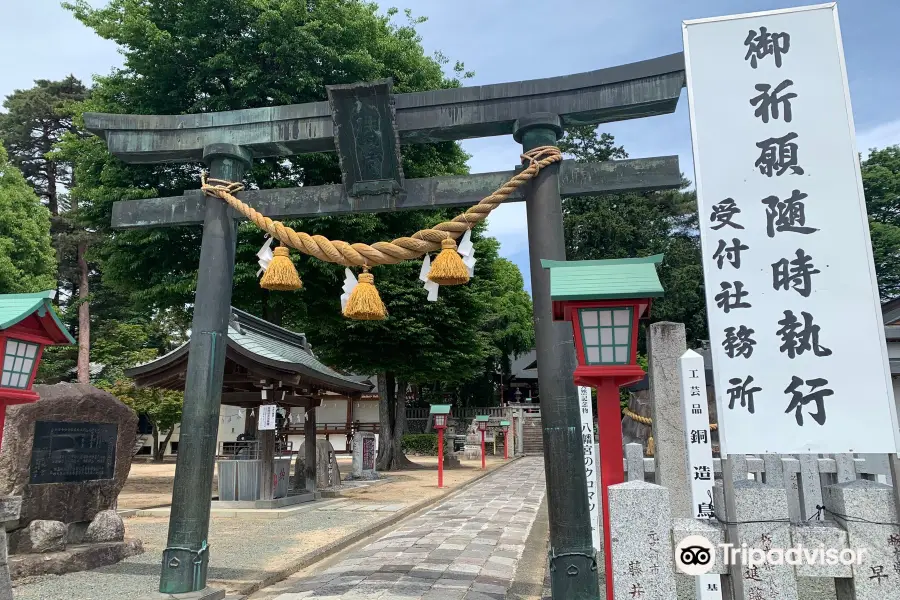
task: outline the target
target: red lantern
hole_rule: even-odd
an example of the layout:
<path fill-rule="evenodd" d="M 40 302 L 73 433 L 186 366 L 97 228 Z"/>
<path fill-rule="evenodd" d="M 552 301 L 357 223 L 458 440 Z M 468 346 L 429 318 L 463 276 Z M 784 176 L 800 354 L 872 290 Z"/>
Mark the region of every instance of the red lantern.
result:
<path fill-rule="evenodd" d="M 600 444 L 600 465 L 608 600 L 613 600 L 612 563 L 608 500 L 608 486 L 624 482 L 623 452 L 619 387 L 641 380 L 646 375 L 637 362 L 638 321 L 648 315 L 652 299 L 664 293 L 654 266 L 662 260 L 662 254 L 645 258 L 586 261 L 542 261 L 542 266 L 550 271 L 550 292 L 554 320 L 572 322 L 578 364 L 573 374 L 575 384 L 597 388 L 597 413 Z"/>
<path fill-rule="evenodd" d="M 53 290 L 30 294 L 10 294 L 0 295 L 0 351 L 3 358 L 0 379 L 0 444 L 7 405 L 33 402 L 39 398 L 32 388 L 45 345 L 71 344 L 76 342 L 56 316 L 50 300 L 56 295 Z"/>
<path fill-rule="evenodd" d="M 430 409 L 430 413 L 434 418 L 434 427 L 438 432 L 438 487 L 443 488 L 443 458 L 444 452 L 443 447 L 444 443 L 443 436 L 444 430 L 447 426 L 451 411 L 451 405 L 432 405 Z"/>
<path fill-rule="evenodd" d="M 509 438 L 508 434 L 510 426 L 510 422 L 507 420 L 502 420 L 500 423 L 502 430 L 504 434 L 504 460 L 508 460 L 508 442 Z"/>

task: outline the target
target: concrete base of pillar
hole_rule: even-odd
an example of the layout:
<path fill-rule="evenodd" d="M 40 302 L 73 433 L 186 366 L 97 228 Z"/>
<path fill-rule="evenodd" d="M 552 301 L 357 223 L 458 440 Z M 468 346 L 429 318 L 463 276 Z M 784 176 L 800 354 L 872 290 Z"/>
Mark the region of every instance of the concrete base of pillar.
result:
<path fill-rule="evenodd" d="M 187 593 L 177 594 L 157 593 L 151 596 L 145 598 L 142 600 L 223 600 L 226 595 L 225 590 L 207 587 L 200 591 Z"/>
<path fill-rule="evenodd" d="M 272 500 L 240 501 L 211 501 L 211 510 L 222 509 L 276 509 L 317 500 L 321 498 L 321 493 L 295 493 L 283 498 Z"/>

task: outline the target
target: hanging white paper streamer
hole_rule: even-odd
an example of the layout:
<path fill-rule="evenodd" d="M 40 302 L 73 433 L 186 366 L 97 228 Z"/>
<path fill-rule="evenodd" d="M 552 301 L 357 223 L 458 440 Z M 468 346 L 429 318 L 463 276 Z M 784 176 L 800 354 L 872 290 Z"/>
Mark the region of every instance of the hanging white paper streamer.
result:
<path fill-rule="evenodd" d="M 437 300 L 438 296 L 439 284 L 429 280 L 425 285 L 424 289 L 428 291 L 427 300 L 433 302 Z"/>
<path fill-rule="evenodd" d="M 345 268 L 345 278 L 342 289 L 344 293 L 340 297 L 341 307 L 342 311 L 345 310 L 349 297 L 358 282 L 352 271 L 348 268 Z"/>
<path fill-rule="evenodd" d="M 431 263 L 430 259 L 430 255 L 426 253 L 423 260 L 422 266 L 420 270 L 419 278 L 422 282 L 426 283 L 431 280 L 428 279 L 428 274 L 430 270 Z"/>
<path fill-rule="evenodd" d="M 424 289 L 428 292 L 427 297 L 427 301 L 437 301 L 439 285 L 427 278 L 431 267 L 430 255 L 426 254 L 423 260 L 422 267 L 420 271 L 419 279 L 424 282 Z"/>
<path fill-rule="evenodd" d="M 463 257 L 463 263 L 467 266 L 469 277 L 474 277 L 474 271 L 476 260 L 474 256 L 474 246 L 471 240 L 471 230 L 467 230 L 458 246 L 457 250 Z"/>
<path fill-rule="evenodd" d="M 470 278 L 474 276 L 474 272 L 475 264 L 478 261 L 471 255 L 463 258 L 463 262 L 467 267 Z"/>
<path fill-rule="evenodd" d="M 474 252 L 474 248 L 471 239 L 471 230 L 467 230 L 458 245 L 457 248 L 458 253 L 465 257 L 466 256 L 473 256 Z"/>
<path fill-rule="evenodd" d="M 270 263 L 274 256 L 271 246 L 275 238 L 269 237 L 263 245 L 257 255 L 259 259 L 258 262 L 261 268 L 257 271 L 257 277 L 266 271 Z"/>

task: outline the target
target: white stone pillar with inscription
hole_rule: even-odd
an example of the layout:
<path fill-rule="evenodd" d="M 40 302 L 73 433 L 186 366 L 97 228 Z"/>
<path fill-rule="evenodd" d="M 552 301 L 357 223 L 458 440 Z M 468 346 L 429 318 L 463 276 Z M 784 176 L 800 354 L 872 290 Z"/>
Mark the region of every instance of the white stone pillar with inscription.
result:
<path fill-rule="evenodd" d="M 598 562 L 602 554 L 602 542 L 600 532 L 600 518 L 599 507 L 601 502 L 598 490 L 598 463 L 597 448 L 594 433 L 594 425 L 591 388 L 579 386 L 579 405 L 581 420 L 581 427 L 587 490 L 590 513 L 593 546 L 598 555 Z M 598 569 L 602 567 L 598 564 Z"/>
<path fill-rule="evenodd" d="M 691 504 L 694 518 L 707 520 L 716 518 L 713 508 L 713 461 L 711 445 L 711 434 L 707 400 L 705 369 L 703 357 L 692 350 L 687 350 L 678 360 L 679 368 L 681 399 L 686 448 L 687 468 L 691 493 Z M 720 575 L 714 574 L 696 575 L 696 597 L 700 600 L 722 600 L 722 588 Z"/>

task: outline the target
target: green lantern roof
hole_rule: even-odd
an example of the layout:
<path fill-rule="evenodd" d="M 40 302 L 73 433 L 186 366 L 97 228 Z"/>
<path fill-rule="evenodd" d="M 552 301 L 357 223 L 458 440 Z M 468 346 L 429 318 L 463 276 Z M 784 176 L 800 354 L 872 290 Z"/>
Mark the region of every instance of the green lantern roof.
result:
<path fill-rule="evenodd" d="M 52 299 L 56 291 L 48 290 L 43 292 L 15 294 L 0 294 L 0 330 L 5 330 L 17 324 L 36 312 L 42 320 L 49 316 L 49 321 L 44 326 L 48 333 L 57 343 L 64 344 L 76 343 L 74 339 L 59 319 L 52 305 Z"/>
<path fill-rule="evenodd" d="M 662 253 L 648 257 L 603 260 L 567 261 L 541 260 L 542 267 L 550 270 L 550 293 L 552 301 L 577 300 L 596 300 L 657 297 L 662 296 L 664 292 L 656 271 L 656 265 L 664 259 Z"/>
<path fill-rule="evenodd" d="M 490 416 L 488 415 L 477 415 L 475 418 L 476 421 L 488 421 L 490 420 Z"/>
<path fill-rule="evenodd" d="M 430 408 L 430 415 L 444 415 L 449 414 L 452 406 L 448 404 L 444 405 L 438 404 L 433 404 Z"/>

